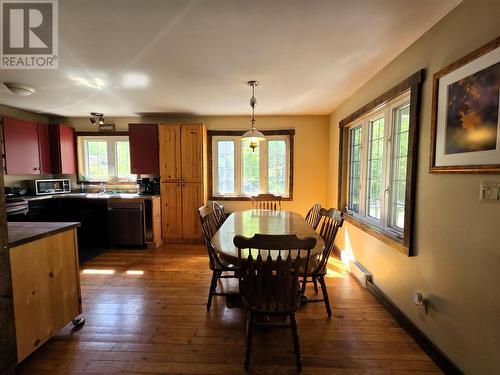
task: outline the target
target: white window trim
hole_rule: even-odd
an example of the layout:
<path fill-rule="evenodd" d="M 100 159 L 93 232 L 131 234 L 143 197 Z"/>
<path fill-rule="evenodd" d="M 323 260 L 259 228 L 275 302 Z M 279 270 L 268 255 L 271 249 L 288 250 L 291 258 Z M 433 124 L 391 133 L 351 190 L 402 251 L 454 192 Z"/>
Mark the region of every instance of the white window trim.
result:
<path fill-rule="evenodd" d="M 243 181 L 242 174 L 243 164 L 241 138 L 240 136 L 228 136 L 223 135 L 212 137 L 212 187 L 213 191 L 212 194 L 214 198 L 233 198 L 243 197 L 248 198 L 252 195 L 243 194 Z M 230 140 L 234 142 L 235 162 L 234 160 L 235 170 L 235 191 L 232 195 L 228 193 L 222 194 L 218 191 L 218 141 L 228 141 Z M 285 141 L 286 147 L 286 159 L 285 192 L 282 196 L 287 199 L 290 195 L 290 175 L 291 171 L 290 158 L 290 135 L 274 135 L 270 136 L 266 136 L 266 141 L 260 142 L 256 151 L 260 148 L 259 155 L 259 185 L 260 193 L 268 193 L 268 141 L 277 140 L 281 140 Z"/>
<path fill-rule="evenodd" d="M 95 136 L 77 136 L 78 167 L 79 179 L 83 176 L 88 177 L 85 173 L 89 170 L 88 163 L 88 151 L 85 145 L 85 141 L 101 141 L 107 143 L 108 167 L 108 180 L 91 179 L 81 180 L 87 182 L 107 182 L 111 181 L 116 182 L 134 182 L 135 178 L 119 178 L 117 175 L 116 163 L 117 157 L 116 142 L 121 141 L 129 141 L 129 136 L 115 136 L 97 135 Z M 113 154 L 113 158 L 109 156 Z"/>
<path fill-rule="evenodd" d="M 349 210 L 349 184 L 347 184 L 347 212 L 361 221 L 363 221 L 384 231 L 388 231 L 402 238 L 404 229 L 389 226 L 389 220 L 390 204 L 393 198 L 390 187 L 392 176 L 392 170 L 391 165 L 393 158 L 394 147 L 391 142 L 391 138 L 394 131 L 394 110 L 402 106 L 410 103 L 410 92 L 409 90 L 396 98 L 378 107 L 347 125 L 349 138 L 351 134 L 350 130 L 359 126 L 362 126 L 361 155 L 361 166 L 359 195 L 359 213 Z M 370 127 L 370 123 L 382 117 L 384 117 L 384 147 L 381 186 L 381 203 L 380 220 L 367 216 L 367 188 L 368 166 L 368 143 Z M 350 151 L 351 144 L 349 139 L 349 149 L 347 155 L 347 165 L 350 166 L 351 150 Z M 347 182 L 350 178 L 350 167 L 347 167 Z"/>

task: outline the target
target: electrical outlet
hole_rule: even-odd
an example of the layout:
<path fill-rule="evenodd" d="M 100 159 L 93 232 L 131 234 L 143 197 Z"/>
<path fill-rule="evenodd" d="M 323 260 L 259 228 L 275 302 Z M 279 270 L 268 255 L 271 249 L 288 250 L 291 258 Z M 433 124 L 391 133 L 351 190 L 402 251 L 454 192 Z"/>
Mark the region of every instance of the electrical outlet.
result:
<path fill-rule="evenodd" d="M 413 301 L 415 305 L 423 308 L 425 314 L 427 314 L 427 312 L 428 302 L 426 298 L 424 298 L 423 293 L 419 291 L 414 291 L 413 296 Z"/>
<path fill-rule="evenodd" d="M 481 182 L 480 187 L 480 202 L 489 203 L 500 203 L 500 183 L 498 182 Z"/>

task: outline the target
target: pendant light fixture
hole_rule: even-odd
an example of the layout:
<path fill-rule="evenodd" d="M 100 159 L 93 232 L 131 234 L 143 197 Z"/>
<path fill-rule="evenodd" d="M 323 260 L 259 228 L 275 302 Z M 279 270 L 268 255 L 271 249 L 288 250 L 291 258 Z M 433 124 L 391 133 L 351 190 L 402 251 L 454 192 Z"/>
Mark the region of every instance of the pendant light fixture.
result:
<path fill-rule="evenodd" d="M 253 152 L 258 145 L 258 142 L 265 140 L 265 136 L 259 131 L 255 127 L 255 107 L 257 102 L 255 96 L 255 88 L 258 84 L 258 81 L 248 81 L 248 85 L 252 87 L 252 96 L 250 100 L 250 105 L 252 109 L 251 129 L 244 133 L 241 138 L 243 140 L 248 140 L 250 143 L 250 147 Z"/>

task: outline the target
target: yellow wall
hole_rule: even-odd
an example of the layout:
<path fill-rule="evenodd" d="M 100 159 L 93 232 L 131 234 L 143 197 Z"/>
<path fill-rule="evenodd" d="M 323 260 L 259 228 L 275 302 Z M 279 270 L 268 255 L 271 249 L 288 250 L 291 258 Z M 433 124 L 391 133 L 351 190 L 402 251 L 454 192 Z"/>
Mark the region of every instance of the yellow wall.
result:
<path fill-rule="evenodd" d="M 256 124 L 259 129 L 295 129 L 294 148 L 294 182 L 293 201 L 287 201 L 283 203 L 283 208 L 305 214 L 315 201 L 325 205 L 327 200 L 327 175 L 329 120 L 328 116 L 262 116 L 256 118 Z M 109 122 L 115 123 L 116 130 L 128 130 L 128 123 L 137 122 L 152 122 L 157 123 L 180 122 L 200 122 L 206 124 L 209 130 L 246 130 L 249 126 L 249 116 L 209 116 L 205 117 L 176 118 L 172 117 L 154 118 L 105 118 Z M 95 131 L 96 127 L 90 123 L 89 118 L 70 118 L 65 120 L 72 124 L 79 131 Z M 232 211 L 249 208 L 251 202 L 224 201 L 224 206 L 228 211 Z"/>
<path fill-rule="evenodd" d="M 338 125 L 340 120 L 420 69 L 425 68 L 428 75 L 423 87 L 418 166 L 416 208 L 416 256 L 410 258 L 347 223 L 337 242 L 339 247 L 351 247 L 356 259 L 373 274 L 375 284 L 453 361 L 468 374 L 489 374 L 498 373 L 500 366 L 500 205 L 478 203 L 480 181 L 500 181 L 499 175 L 446 174 L 428 174 L 430 139 L 432 74 L 500 35 L 500 1 L 466 0 L 457 7 L 336 109 L 330 116 L 330 144 L 328 201 L 332 206 L 337 203 Z M 428 315 L 412 303 L 412 293 L 419 289 L 431 300 Z"/>

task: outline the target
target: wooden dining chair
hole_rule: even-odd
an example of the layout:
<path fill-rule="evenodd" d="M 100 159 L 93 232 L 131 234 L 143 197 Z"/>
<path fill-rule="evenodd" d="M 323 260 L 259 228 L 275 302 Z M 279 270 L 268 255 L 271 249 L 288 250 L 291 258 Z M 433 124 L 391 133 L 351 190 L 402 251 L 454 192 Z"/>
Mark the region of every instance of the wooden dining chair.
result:
<path fill-rule="evenodd" d="M 315 293 L 318 294 L 318 289 L 317 282 L 321 286 L 323 298 L 320 299 L 316 298 L 303 300 L 303 302 L 308 303 L 324 302 L 328 317 L 331 317 L 331 308 L 325 281 L 325 276 L 327 272 L 327 268 L 328 260 L 333 249 L 336 236 L 340 227 L 342 227 L 343 223 L 342 212 L 333 208 L 328 210 L 321 208 L 319 213 L 320 217 L 319 226 L 319 233 L 325 244 L 324 250 L 321 253 L 317 258 L 311 260 L 308 277 L 306 278 L 306 282 L 313 282 Z"/>
<path fill-rule="evenodd" d="M 305 218 L 306 221 L 312 228 L 316 230 L 321 218 L 320 214 L 321 206 L 319 203 L 315 203 L 308 212 Z"/>
<path fill-rule="evenodd" d="M 275 326 L 291 328 L 297 368 L 301 370 L 302 366 L 295 313 L 300 304 L 300 294 L 299 269 L 308 269 L 311 251 L 315 247 L 317 240 L 312 237 L 298 239 L 296 235 L 272 235 L 256 234 L 251 239 L 238 235 L 234 237 L 233 242 L 238 249 L 238 262 L 240 293 L 247 312 L 247 330 L 245 360 L 244 364 L 245 369 L 249 369 L 252 343 L 252 332 L 254 326 Z M 270 317 L 281 317 L 280 321 L 272 323 Z M 307 275 L 302 273 L 303 284 Z"/>
<path fill-rule="evenodd" d="M 226 218 L 226 214 L 224 208 L 225 207 L 216 201 L 213 201 L 212 206 L 213 213 L 215 222 L 217 229 L 221 227 L 224 222 Z"/>
<path fill-rule="evenodd" d="M 210 311 L 213 296 L 226 296 L 232 293 L 217 292 L 217 285 L 220 279 L 227 278 L 237 278 L 237 268 L 233 265 L 223 262 L 219 257 L 212 244 L 211 240 L 217 229 L 216 221 L 210 207 L 204 205 L 198 209 L 198 212 L 203 235 L 204 242 L 207 248 L 209 259 L 209 267 L 212 272 L 212 276 L 209 291 L 207 306 L 207 310 Z"/>
<path fill-rule="evenodd" d="M 251 197 L 252 207 L 254 209 L 262 209 L 273 210 L 277 211 L 281 210 L 281 205 L 282 197 L 277 195 L 269 194 L 259 194 L 259 195 Z"/>

